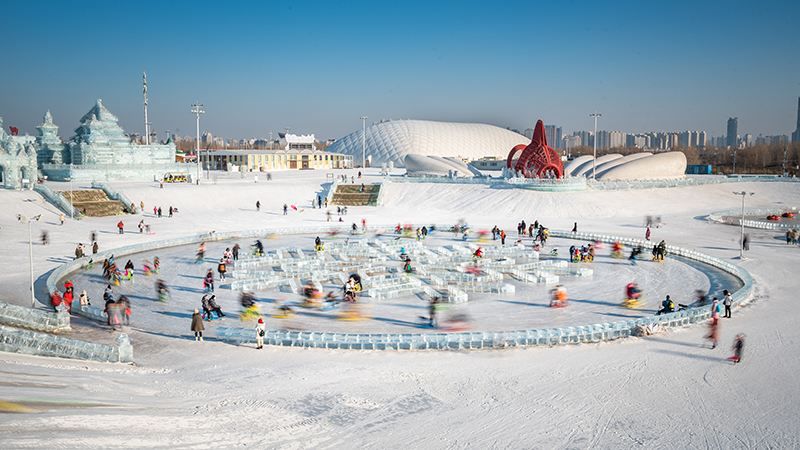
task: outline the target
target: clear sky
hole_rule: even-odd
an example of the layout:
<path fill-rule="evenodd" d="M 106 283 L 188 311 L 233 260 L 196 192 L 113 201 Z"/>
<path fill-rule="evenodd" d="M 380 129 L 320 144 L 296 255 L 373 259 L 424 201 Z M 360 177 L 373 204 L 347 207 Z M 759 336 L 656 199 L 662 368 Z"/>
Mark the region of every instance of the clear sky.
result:
<path fill-rule="evenodd" d="M 372 120 L 405 118 L 483 122 L 523 129 L 541 119 L 569 130 L 591 129 L 590 111 L 603 112 L 600 129 L 631 131 L 701 129 L 720 136 L 728 116 L 738 116 L 740 133 L 784 134 L 793 131 L 800 84 L 800 1 L 533 1 L 230 1 L 3 1 L 0 31 L 3 53 L 0 69 L 0 116 L 31 134 L 46 110 L 51 109 L 63 137 L 69 137 L 80 118 L 100 98 L 118 116 L 127 132 L 142 132 L 141 71 L 148 71 L 151 121 L 161 137 L 168 128 L 184 136 L 195 133 L 190 104 L 199 99 L 207 108 L 200 127 L 227 137 L 266 137 L 270 131 L 314 132 L 319 138 L 339 137 L 360 127 L 361 114 Z"/>

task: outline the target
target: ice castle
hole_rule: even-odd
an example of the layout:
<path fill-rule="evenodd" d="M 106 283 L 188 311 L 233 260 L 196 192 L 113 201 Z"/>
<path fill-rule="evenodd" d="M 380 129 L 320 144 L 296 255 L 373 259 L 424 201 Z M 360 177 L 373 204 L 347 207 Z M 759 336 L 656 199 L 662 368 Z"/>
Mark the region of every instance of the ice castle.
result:
<path fill-rule="evenodd" d="M 14 136 L 5 132 L 2 116 L 0 118 L 0 187 L 10 189 L 15 189 L 30 188 L 37 178 L 37 157 L 35 141 L 29 136 Z"/>
<path fill-rule="evenodd" d="M 162 144 L 134 144 L 118 123 L 118 118 L 107 109 L 100 98 L 95 105 L 82 117 L 73 137 L 64 144 L 57 134 L 58 130 L 49 111 L 44 117 L 43 123 L 37 127 L 36 146 L 38 164 L 42 174 L 51 180 L 100 181 L 130 180 L 135 181 L 151 181 L 162 178 L 165 173 L 186 172 L 185 164 L 175 163 L 176 151 L 175 144 L 170 140 Z"/>

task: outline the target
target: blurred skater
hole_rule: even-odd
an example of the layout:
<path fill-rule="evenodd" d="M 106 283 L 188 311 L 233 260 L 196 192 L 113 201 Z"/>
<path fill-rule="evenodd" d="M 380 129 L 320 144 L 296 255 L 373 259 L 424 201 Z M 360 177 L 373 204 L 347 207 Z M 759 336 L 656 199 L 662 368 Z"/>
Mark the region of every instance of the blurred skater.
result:
<path fill-rule="evenodd" d="M 743 351 L 745 335 L 741 333 L 736 335 L 732 348 L 734 354 L 727 359 L 731 361 L 735 364 L 741 362 Z"/>
<path fill-rule="evenodd" d="M 717 345 L 718 341 L 719 331 L 719 320 L 718 316 L 712 318 L 709 324 L 709 333 L 705 338 L 711 341 L 711 349 L 715 349 Z"/>

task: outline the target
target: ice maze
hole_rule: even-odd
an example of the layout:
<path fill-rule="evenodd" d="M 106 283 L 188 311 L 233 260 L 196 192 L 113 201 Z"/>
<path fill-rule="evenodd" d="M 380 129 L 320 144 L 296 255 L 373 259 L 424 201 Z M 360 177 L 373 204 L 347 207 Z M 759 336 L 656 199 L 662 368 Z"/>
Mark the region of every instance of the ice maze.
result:
<path fill-rule="evenodd" d="M 323 251 L 318 252 L 297 248 L 272 250 L 262 257 L 248 256 L 237 261 L 231 275 L 234 280 L 229 284 L 230 289 L 250 291 L 278 288 L 284 292 L 300 294 L 300 286 L 310 283 L 321 290 L 321 283 L 326 281 L 344 285 L 350 274 L 358 274 L 364 282 L 362 295 L 377 300 L 413 295 L 436 297 L 450 303 L 468 302 L 470 293 L 515 293 L 515 286 L 504 281 L 510 277 L 523 283 L 542 284 L 557 284 L 562 276 L 592 277 L 592 268 L 572 267 L 565 261 L 540 260 L 538 253 L 522 246 L 487 246 L 482 258 L 472 257 L 480 245 L 475 243 L 456 244 L 428 247 L 420 242 L 406 239 L 390 241 L 360 238 L 327 243 Z M 413 260 L 414 273 L 404 273 L 396 267 L 402 251 Z"/>

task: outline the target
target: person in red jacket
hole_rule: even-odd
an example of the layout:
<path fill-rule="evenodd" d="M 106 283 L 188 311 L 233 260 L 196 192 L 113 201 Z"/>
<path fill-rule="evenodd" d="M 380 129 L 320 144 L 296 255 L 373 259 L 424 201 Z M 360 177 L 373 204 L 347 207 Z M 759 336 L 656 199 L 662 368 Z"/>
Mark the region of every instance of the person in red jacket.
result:
<path fill-rule="evenodd" d="M 74 297 L 73 291 L 70 287 L 70 289 L 67 289 L 63 295 L 63 302 L 65 305 L 67 309 L 67 311 L 71 313 L 71 307 Z"/>
<path fill-rule="evenodd" d="M 122 220 L 120 220 L 117 225 L 117 227 L 120 235 L 124 233 L 124 224 Z"/>
<path fill-rule="evenodd" d="M 56 311 L 58 311 L 58 307 L 62 302 L 62 298 L 59 292 L 57 290 L 53 292 L 50 294 L 51 304 L 55 310 Z"/>

